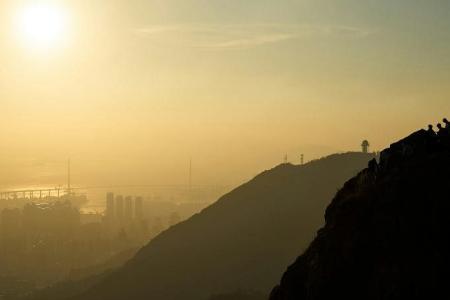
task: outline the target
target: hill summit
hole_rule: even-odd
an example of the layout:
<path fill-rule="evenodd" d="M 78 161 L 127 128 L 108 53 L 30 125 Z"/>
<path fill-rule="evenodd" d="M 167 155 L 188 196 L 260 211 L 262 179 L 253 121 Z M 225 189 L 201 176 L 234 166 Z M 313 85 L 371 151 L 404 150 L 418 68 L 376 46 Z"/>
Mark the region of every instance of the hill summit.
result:
<path fill-rule="evenodd" d="M 450 135 L 441 129 L 438 136 L 431 130 L 421 130 L 392 145 L 381 153 L 379 164 L 374 160 L 369 163 L 369 167 L 347 182 L 337 194 L 326 211 L 326 223 L 310 246 L 285 273 L 280 284 L 272 291 L 271 300 L 367 299 L 437 299 L 448 293 L 450 262 L 450 167 Z"/>
<path fill-rule="evenodd" d="M 243 289 L 268 293 L 275 284 L 285 268 L 312 239 L 316 230 L 322 225 L 323 211 L 336 191 L 346 180 L 360 171 L 374 155 L 354 152 L 334 155 L 299 166 L 284 164 L 264 172 L 249 182 L 237 188 L 200 213 L 164 232 L 154 239 L 123 267 L 108 276 L 99 283 L 72 299 L 88 300 L 113 299 L 151 299 L 166 300 L 207 299 L 212 295 L 235 292 Z"/>

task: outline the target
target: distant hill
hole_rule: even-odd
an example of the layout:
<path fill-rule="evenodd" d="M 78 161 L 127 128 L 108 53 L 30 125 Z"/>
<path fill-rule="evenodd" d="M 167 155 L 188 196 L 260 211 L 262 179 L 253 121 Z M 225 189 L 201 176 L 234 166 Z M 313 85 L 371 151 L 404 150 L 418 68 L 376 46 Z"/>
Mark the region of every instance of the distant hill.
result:
<path fill-rule="evenodd" d="M 74 269 L 68 274 L 67 279 L 73 282 L 88 279 L 93 276 L 107 272 L 113 270 L 122 266 L 138 252 L 138 248 L 131 248 L 118 253 L 110 258 L 104 262 L 100 264 L 94 265 L 90 267 L 78 269 Z"/>
<path fill-rule="evenodd" d="M 279 279 L 284 269 L 311 241 L 315 232 L 323 224 L 323 211 L 336 191 L 346 180 L 359 172 L 374 155 L 359 153 L 347 153 L 334 155 L 299 166 L 284 164 L 265 172 L 221 198 L 217 202 L 186 221 L 172 227 L 154 239 L 123 267 L 102 279 L 81 295 L 70 299 L 83 300 L 146 299 L 169 300 L 197 300 L 221 297 L 242 290 L 255 291 L 252 295 L 269 292 Z"/>
<path fill-rule="evenodd" d="M 285 273 L 280 284 L 272 291 L 271 300 L 320 300 L 324 299 L 371 300 L 406 299 L 410 300 L 427 299 L 449 299 L 450 243 L 450 131 L 446 135 L 443 130 L 439 136 L 422 130 L 393 145 L 381 153 L 379 165 L 373 160 L 368 168 L 346 183 L 337 194 L 326 212 L 326 223 L 310 246 Z M 299 230 L 298 235 L 302 236 L 303 232 Z"/>

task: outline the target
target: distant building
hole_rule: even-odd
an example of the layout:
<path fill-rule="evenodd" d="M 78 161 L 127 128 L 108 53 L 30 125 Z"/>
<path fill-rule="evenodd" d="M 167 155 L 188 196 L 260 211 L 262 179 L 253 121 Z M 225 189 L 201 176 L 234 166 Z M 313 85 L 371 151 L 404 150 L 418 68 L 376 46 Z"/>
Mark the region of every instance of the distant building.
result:
<path fill-rule="evenodd" d="M 129 222 L 130 221 L 132 220 L 133 216 L 133 199 L 131 196 L 127 196 L 125 199 L 124 206 L 124 219 Z"/>
<path fill-rule="evenodd" d="M 112 192 L 108 193 L 107 192 L 106 201 L 106 209 L 105 216 L 110 219 L 114 218 L 115 214 L 115 208 L 114 193 L 110 193 Z"/>
<path fill-rule="evenodd" d="M 369 151 L 369 147 L 370 145 L 368 141 L 366 140 L 364 140 L 361 145 L 362 149 L 363 154 L 364 153 L 368 153 Z"/>
<path fill-rule="evenodd" d="M 0 219 L 0 240 L 7 240 L 11 238 L 13 238 L 18 235 L 19 232 L 21 227 L 21 211 L 18 209 L 6 209 L 2 211 Z"/>
<path fill-rule="evenodd" d="M 43 234 L 60 238 L 64 238 L 74 233 L 80 225 L 80 213 L 78 209 L 72 206 L 70 202 L 55 202 L 53 203 L 30 203 L 25 205 L 22 212 L 22 226 L 27 235 L 36 242 L 41 239 Z"/>
<path fill-rule="evenodd" d="M 135 213 L 134 215 L 137 220 L 142 220 L 143 218 L 143 198 L 141 197 L 136 197 L 135 202 Z"/>
<path fill-rule="evenodd" d="M 102 215 L 97 213 L 82 213 L 84 214 L 80 214 L 80 219 L 81 225 L 90 224 L 100 224 L 102 221 Z"/>
<path fill-rule="evenodd" d="M 124 217 L 124 201 L 123 196 L 119 195 L 118 195 L 115 200 L 116 203 L 115 210 L 117 220 L 122 221 Z"/>

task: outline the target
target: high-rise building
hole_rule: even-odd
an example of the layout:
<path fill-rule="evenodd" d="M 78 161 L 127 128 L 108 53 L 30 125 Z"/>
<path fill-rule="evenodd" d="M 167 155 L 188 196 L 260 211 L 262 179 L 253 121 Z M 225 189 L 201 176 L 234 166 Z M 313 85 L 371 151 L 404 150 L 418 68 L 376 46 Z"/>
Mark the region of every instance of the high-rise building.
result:
<path fill-rule="evenodd" d="M 117 220 L 120 221 L 122 221 L 124 217 L 124 201 L 123 196 L 119 195 L 118 195 L 115 200 L 116 200 L 116 208 L 115 206 L 116 212 L 115 210 Z"/>
<path fill-rule="evenodd" d="M 125 199 L 124 206 L 124 219 L 127 221 L 131 221 L 131 220 L 133 217 L 133 199 L 131 196 L 127 196 Z"/>
<path fill-rule="evenodd" d="M 138 220 L 142 220 L 143 218 L 143 198 L 141 197 L 136 197 L 135 202 L 135 218 Z"/>
<path fill-rule="evenodd" d="M 106 207 L 105 216 L 110 219 L 114 218 L 115 214 L 115 208 L 114 193 L 109 192 L 106 196 Z"/>

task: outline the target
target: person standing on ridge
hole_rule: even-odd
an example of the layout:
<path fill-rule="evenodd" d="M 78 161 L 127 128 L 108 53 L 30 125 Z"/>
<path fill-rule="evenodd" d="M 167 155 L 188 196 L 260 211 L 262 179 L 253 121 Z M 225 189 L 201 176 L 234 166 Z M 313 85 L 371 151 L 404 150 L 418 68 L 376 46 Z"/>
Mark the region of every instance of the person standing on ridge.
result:
<path fill-rule="evenodd" d="M 441 139 L 443 139 L 447 138 L 449 134 L 449 130 L 448 128 L 444 128 L 441 123 L 438 123 L 437 126 L 439 130 L 437 133 L 437 134 L 441 141 L 444 141 Z"/>
<path fill-rule="evenodd" d="M 445 125 L 445 128 L 448 130 L 450 130 L 450 122 L 445 118 L 444 117 L 443 121 Z"/>

